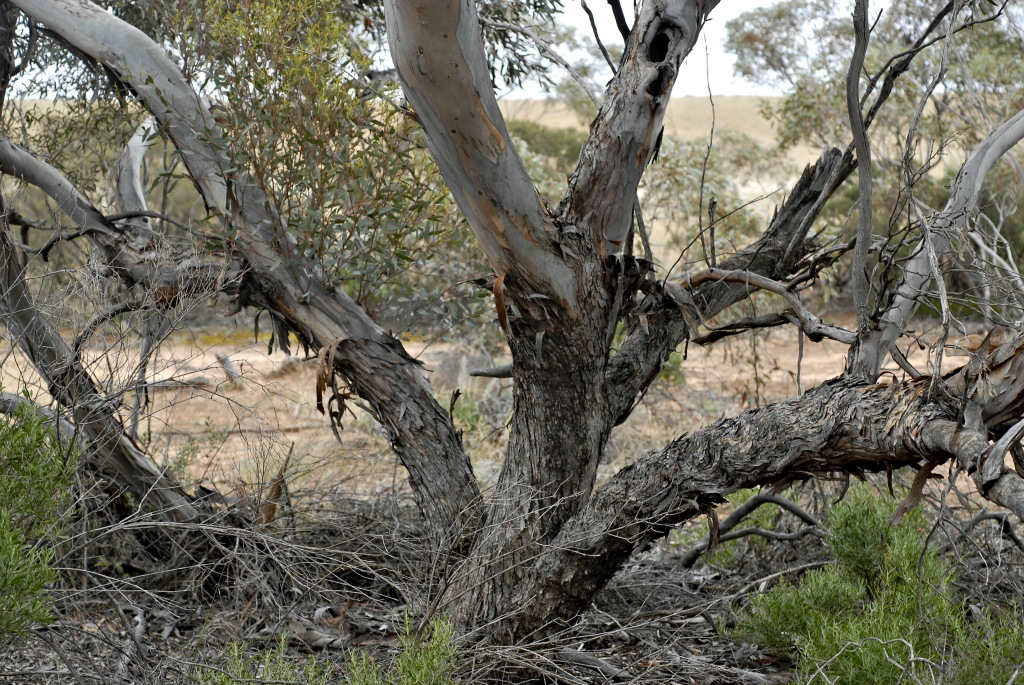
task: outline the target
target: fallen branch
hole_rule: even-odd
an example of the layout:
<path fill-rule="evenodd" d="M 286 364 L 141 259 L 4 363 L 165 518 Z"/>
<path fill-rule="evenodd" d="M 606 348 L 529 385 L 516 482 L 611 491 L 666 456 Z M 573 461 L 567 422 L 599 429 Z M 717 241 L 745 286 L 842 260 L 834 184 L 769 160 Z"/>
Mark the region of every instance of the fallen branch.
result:
<path fill-rule="evenodd" d="M 469 371 L 469 376 L 474 377 L 501 378 L 503 379 L 512 378 L 513 365 L 509 363 L 503 365 L 487 369 L 477 369 Z"/>
<path fill-rule="evenodd" d="M 975 516 L 965 527 L 962 533 L 963 536 L 967 536 L 977 525 L 985 521 L 990 520 L 997 521 L 1000 526 L 1000 532 L 1002 536 L 1008 539 L 1012 542 L 1024 553 L 1024 542 L 1015 532 L 1010 522 L 1010 514 L 1007 512 L 984 512 Z"/>

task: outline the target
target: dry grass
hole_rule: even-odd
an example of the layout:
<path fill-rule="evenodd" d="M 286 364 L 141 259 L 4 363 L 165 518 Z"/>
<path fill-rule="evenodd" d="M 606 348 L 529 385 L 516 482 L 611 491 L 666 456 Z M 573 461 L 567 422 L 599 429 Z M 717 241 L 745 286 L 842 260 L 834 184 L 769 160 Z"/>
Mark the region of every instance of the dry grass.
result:
<path fill-rule="evenodd" d="M 747 135 L 763 146 L 774 146 L 777 141 L 773 125 L 761 115 L 761 106 L 764 101 L 777 103 L 780 98 L 763 98 L 755 96 L 716 96 L 713 102 L 705 97 L 688 96 L 671 98 L 664 122 L 666 134 L 683 140 L 694 139 L 707 140 L 712 129 L 712 122 L 716 132 L 731 131 Z M 555 100 L 501 100 L 500 105 L 503 113 L 508 119 L 534 121 L 553 128 L 577 128 L 583 130 L 589 125 L 563 103 Z M 800 145 L 789 151 L 787 158 L 797 169 L 818 159 L 820 151 L 810 146 Z"/>

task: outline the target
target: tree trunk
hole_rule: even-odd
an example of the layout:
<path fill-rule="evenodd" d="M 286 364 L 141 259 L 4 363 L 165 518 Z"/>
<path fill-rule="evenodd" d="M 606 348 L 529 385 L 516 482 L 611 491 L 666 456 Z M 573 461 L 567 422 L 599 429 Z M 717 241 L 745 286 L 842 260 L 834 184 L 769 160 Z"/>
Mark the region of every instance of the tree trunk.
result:
<path fill-rule="evenodd" d="M 487 626 L 507 613 L 521 584 L 528 581 L 530 563 L 558 532 L 563 524 L 585 503 L 593 487 L 598 462 L 611 429 L 603 386 L 606 363 L 607 299 L 604 293 L 595 293 L 591 316 L 568 327 L 564 318 L 555 317 L 551 321 L 560 325 L 538 325 L 533 318 L 511 322 L 509 340 L 513 357 L 514 403 L 507 451 L 483 529 L 464 568 L 457 573 L 465 579 L 452 588 L 450 610 L 463 627 Z"/>

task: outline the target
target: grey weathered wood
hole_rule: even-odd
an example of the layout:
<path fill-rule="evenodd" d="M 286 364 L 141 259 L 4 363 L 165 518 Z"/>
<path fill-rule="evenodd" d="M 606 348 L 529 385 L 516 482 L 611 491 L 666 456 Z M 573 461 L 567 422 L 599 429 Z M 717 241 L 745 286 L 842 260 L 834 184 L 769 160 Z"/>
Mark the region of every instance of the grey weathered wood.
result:
<path fill-rule="evenodd" d="M 216 357 L 225 374 L 228 384 L 234 387 L 241 387 L 243 384 L 243 378 L 237 367 L 231 359 L 229 355 L 218 353 Z"/>
<path fill-rule="evenodd" d="M 904 265 L 902 278 L 876 329 L 870 332 L 851 358 L 850 369 L 870 379 L 877 378 L 881 365 L 892 346 L 903 333 L 933 277 L 932 260 L 938 259 L 948 251 L 954 239 L 961 235 L 975 210 L 986 176 L 998 160 L 1024 138 L 1024 109 L 997 128 L 978 145 L 961 167 L 944 208 L 930 217 L 924 229 L 931 234 L 931 255 L 923 239 L 914 258 Z"/>

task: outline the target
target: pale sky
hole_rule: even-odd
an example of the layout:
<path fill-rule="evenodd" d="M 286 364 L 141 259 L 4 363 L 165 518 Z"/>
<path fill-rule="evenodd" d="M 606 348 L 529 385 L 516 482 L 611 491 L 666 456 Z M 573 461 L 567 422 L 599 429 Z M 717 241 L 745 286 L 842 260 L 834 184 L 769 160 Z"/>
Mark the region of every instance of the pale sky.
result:
<path fill-rule="evenodd" d="M 707 82 L 711 82 L 713 95 L 776 95 L 781 93 L 776 90 L 747 82 L 734 76 L 732 67 L 734 59 L 724 51 L 724 43 L 726 34 L 725 25 L 727 21 L 748 10 L 772 4 L 778 0 L 723 0 L 712 12 L 693 51 L 683 64 L 673 92 L 673 96 L 696 95 L 708 95 Z M 621 43 L 610 6 L 606 0 L 589 0 L 588 5 L 594 13 L 602 39 L 609 43 Z M 578 0 L 565 0 L 562 22 L 577 29 L 582 34 L 589 36 L 593 33 L 587 16 Z M 523 90 L 510 93 L 507 97 L 541 97 L 539 90 Z M 627 20 L 631 20 L 631 2 L 624 0 L 622 4 L 627 14 Z"/>

